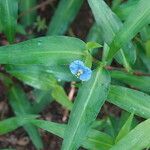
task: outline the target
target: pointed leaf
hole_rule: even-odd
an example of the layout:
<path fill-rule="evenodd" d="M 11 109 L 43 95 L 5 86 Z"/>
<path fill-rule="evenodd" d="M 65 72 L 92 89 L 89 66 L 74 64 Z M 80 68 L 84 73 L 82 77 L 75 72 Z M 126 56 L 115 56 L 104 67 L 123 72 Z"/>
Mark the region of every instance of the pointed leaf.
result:
<path fill-rule="evenodd" d="M 18 4 L 18 0 L 0 0 L 0 20 L 3 30 L 6 35 L 7 38 L 10 43 L 13 43 L 14 41 L 16 29 L 17 23 Z"/>
<path fill-rule="evenodd" d="M 90 6 L 94 15 L 96 22 L 98 26 L 101 30 L 103 36 L 104 42 L 106 42 L 109 46 L 112 41 L 118 30 L 122 27 L 122 23 L 119 19 L 111 10 L 103 0 L 88 0 Z M 135 62 L 136 56 L 135 49 L 132 43 L 129 42 L 128 44 L 123 47 L 121 51 L 120 51 L 116 57 L 117 61 L 122 64 L 124 64 L 124 66 L 128 67 L 128 64 L 133 63 Z"/>
<path fill-rule="evenodd" d="M 125 22 L 123 26 L 116 35 L 113 40 L 110 46 L 110 50 L 107 58 L 108 60 L 113 58 L 113 57 L 117 52 L 122 47 L 132 39 L 144 26 L 150 22 L 150 16 L 149 18 L 150 10 L 150 1 L 148 0 L 140 0 L 136 6 L 133 10 L 128 16 L 128 17 Z"/>
<path fill-rule="evenodd" d="M 141 123 L 130 132 L 115 145 L 109 150 L 130 150 L 132 149 L 137 150 L 141 150 L 145 148 L 148 148 L 146 147 L 150 144 L 149 140 L 150 142 L 150 133 L 149 135 L 150 127 L 150 119 L 147 120 Z"/>
<path fill-rule="evenodd" d="M 36 117 L 37 116 L 29 115 L 24 115 L 17 117 L 13 117 L 0 121 L 0 135 L 5 134 L 12 131 L 16 129 L 24 124 L 25 124 L 30 120 Z"/>
<path fill-rule="evenodd" d="M 21 23 L 25 26 L 33 25 L 34 21 L 35 23 L 36 15 L 36 11 L 34 10 L 33 12 L 33 9 L 30 13 L 30 9 L 31 9 L 36 6 L 37 0 L 20 0 L 19 5 L 19 9 L 22 15 L 23 12 L 23 15 L 21 17 Z"/>
<path fill-rule="evenodd" d="M 89 149 L 98 150 L 102 147 L 104 148 L 101 150 L 106 150 L 112 146 L 113 140 L 110 136 L 102 132 L 92 129 L 91 128 L 89 133 L 88 131 L 88 134 L 85 140 L 83 141 L 82 146 L 85 148 Z M 54 134 L 62 138 L 64 137 L 64 134 L 65 128 L 68 126 L 64 124 L 60 124 L 48 121 L 42 120 L 37 120 L 33 119 L 29 121 L 31 121 L 31 123 L 40 128 L 42 128 L 42 129 Z"/>
<path fill-rule="evenodd" d="M 107 97 L 110 80 L 110 76 L 109 76 L 108 72 L 107 72 L 101 68 L 99 68 L 93 72 L 93 74 L 90 80 L 86 82 L 84 82 L 82 86 L 80 88 L 71 113 L 67 128 L 66 127 L 64 138 L 63 147 L 62 145 L 62 150 L 78 149 L 86 136 L 89 129 L 94 120 L 95 120 L 98 113 Z"/>
<path fill-rule="evenodd" d="M 4 46 L 0 47 L 0 64 L 36 64 L 51 65 L 49 66 L 56 65 L 65 65 L 69 64 L 73 61 L 79 59 L 83 60 L 85 55 L 85 43 L 82 41 L 76 38 L 61 36 L 51 36 L 49 37 L 45 37 L 34 39 L 19 43 L 20 44 L 15 44 L 8 46 Z"/>
<path fill-rule="evenodd" d="M 119 81 L 131 86 L 137 88 L 146 92 L 150 92 L 150 83 L 149 85 L 150 81 L 150 77 L 146 76 L 138 76 L 130 74 L 125 72 L 117 71 L 111 71 L 110 74 L 111 72 L 111 77 L 115 79 L 119 80 Z"/>
<path fill-rule="evenodd" d="M 116 143 L 121 139 L 128 134 L 131 129 L 131 127 L 134 115 L 132 114 L 131 114 L 121 129 L 118 134 L 116 138 L 115 143 Z"/>
<path fill-rule="evenodd" d="M 16 86 L 12 86 L 9 91 L 8 94 L 9 101 L 11 106 L 13 110 L 17 117 L 18 116 L 30 114 L 32 114 L 32 108 L 28 100 L 25 95 L 25 94 L 21 89 L 21 88 Z M 38 150 L 39 149 L 43 148 L 42 140 L 41 139 L 38 131 L 33 125 L 28 123 L 29 124 L 25 124 L 24 127 L 27 132 L 29 135 L 32 141 Z"/>
<path fill-rule="evenodd" d="M 139 116 L 146 118 L 150 118 L 150 97 L 149 95 L 142 92 L 127 88 L 119 86 L 114 86 L 112 85 L 109 92 L 108 99 L 109 102 L 114 104 L 123 109 L 131 113 L 133 113 Z"/>
<path fill-rule="evenodd" d="M 83 3 L 83 0 L 60 0 L 57 8 L 54 15 L 53 16 L 51 21 L 49 25 L 47 35 L 61 35 L 65 33 L 69 26 L 72 22 L 76 16 L 79 10 Z"/>

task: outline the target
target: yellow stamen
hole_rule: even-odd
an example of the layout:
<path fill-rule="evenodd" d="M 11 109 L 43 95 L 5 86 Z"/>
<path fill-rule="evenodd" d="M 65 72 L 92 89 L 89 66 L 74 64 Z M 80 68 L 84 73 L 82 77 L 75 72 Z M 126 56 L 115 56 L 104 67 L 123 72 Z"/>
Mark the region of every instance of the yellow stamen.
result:
<path fill-rule="evenodd" d="M 79 69 L 81 70 L 77 70 L 79 71 L 76 73 L 77 78 L 78 76 L 79 78 L 82 73 L 83 75 L 83 70 Z"/>

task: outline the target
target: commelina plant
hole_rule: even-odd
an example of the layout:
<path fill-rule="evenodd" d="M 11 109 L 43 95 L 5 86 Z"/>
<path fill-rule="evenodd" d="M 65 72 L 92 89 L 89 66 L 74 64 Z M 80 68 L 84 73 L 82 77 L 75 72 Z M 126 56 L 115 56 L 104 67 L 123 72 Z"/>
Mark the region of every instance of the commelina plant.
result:
<path fill-rule="evenodd" d="M 38 28 L 39 23 L 35 23 L 37 16 L 36 8 L 37 0 L 0 0 L 0 30 L 7 38 L 9 44 L 0 47 L 0 62 L 1 66 L 0 73 L 0 79 L 6 88 L 7 98 L 10 105 L 15 115 L 0 121 L 0 135 L 13 131 L 22 126 L 27 133 L 36 149 L 44 149 L 43 141 L 38 129 L 42 129 L 62 138 L 62 143 L 61 150 L 77 150 L 81 148 L 92 150 L 141 150 L 150 148 L 150 66 L 150 0 L 129 0 L 125 1 L 119 0 L 112 0 L 112 3 L 107 3 L 103 0 L 86 0 L 94 17 L 94 22 L 88 34 L 85 42 L 76 37 L 64 36 L 64 35 L 77 15 L 82 5 L 84 0 L 60 0 L 48 26 L 48 30 L 45 36 L 34 38 L 34 35 L 30 36 L 26 33 L 25 28 L 34 24 L 36 24 L 36 28 L 41 29 L 46 28 L 44 20 Z M 48 105 L 54 100 L 70 112 L 68 116 L 68 122 L 60 123 L 38 119 L 39 113 Z M 64 88 L 64 82 L 74 83 L 77 93 L 73 96 L 74 101 L 70 101 Z M 16 78 L 26 85 L 32 87 L 32 91 L 35 98 L 33 104 L 19 83 L 14 82 L 13 78 Z M 115 105 L 121 109 L 121 116 L 113 116 L 107 107 L 109 103 Z M 20 33 L 28 38 L 28 40 L 17 43 L 15 39 L 16 33 Z M 105 110 L 106 116 L 101 117 Z M 44 5 L 50 2 L 45 1 Z M 105 109 L 101 111 L 102 106 Z M 18 16 L 18 9 L 20 13 Z"/>

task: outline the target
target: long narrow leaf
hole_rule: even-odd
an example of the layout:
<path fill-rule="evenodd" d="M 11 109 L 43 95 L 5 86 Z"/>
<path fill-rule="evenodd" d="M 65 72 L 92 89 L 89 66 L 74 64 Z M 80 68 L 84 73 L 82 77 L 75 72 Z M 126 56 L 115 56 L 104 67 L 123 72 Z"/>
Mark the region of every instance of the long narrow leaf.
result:
<path fill-rule="evenodd" d="M 102 32 L 103 37 L 105 42 L 106 42 L 109 46 L 112 41 L 114 37 L 115 36 L 117 31 L 122 27 L 122 23 L 119 19 L 111 10 L 103 0 L 88 0 L 88 1 L 93 13 L 98 26 L 99 26 Z M 124 64 L 124 66 L 128 67 L 128 63 L 134 63 L 136 58 L 135 48 L 134 47 L 132 43 L 127 43 L 129 44 L 125 45 L 117 56 L 116 59 L 117 59 L 119 63 Z"/>
<path fill-rule="evenodd" d="M 134 37 L 142 28 L 143 27 L 150 22 L 150 16 L 149 18 L 150 10 L 150 1 L 148 0 L 140 0 L 136 6 L 133 10 L 128 16 L 128 17 L 125 22 L 123 26 L 118 33 L 117 33 L 110 46 L 110 49 L 109 54 L 107 59 L 112 59 L 112 57 L 116 54 L 118 50 L 122 47 Z"/>
<path fill-rule="evenodd" d="M 48 90 L 52 89 L 57 82 L 53 74 L 45 72 L 47 71 L 40 68 L 45 68 L 41 66 L 24 65 L 26 66 L 22 65 L 14 66 L 11 65 L 10 67 L 10 65 L 6 67 L 7 72 L 8 72 L 12 75 L 14 76 L 28 85 L 29 85 L 35 88 L 44 90 Z M 49 68 L 48 66 L 47 68 Z"/>
<path fill-rule="evenodd" d="M 150 143 L 150 133 L 149 135 L 150 127 L 150 119 L 147 120 L 141 123 L 130 132 L 121 140 L 109 150 L 130 150 L 132 149 L 137 150 L 141 150 L 145 148 L 147 148 L 147 147 Z"/>
<path fill-rule="evenodd" d="M 47 35 L 60 35 L 64 34 L 69 26 L 76 16 L 84 0 L 60 0 L 60 1 L 54 15 L 53 16 L 51 21 L 49 25 Z"/>
<path fill-rule="evenodd" d="M 16 116 L 26 115 L 28 114 L 32 114 L 32 108 L 29 102 L 26 97 L 24 92 L 18 87 L 12 86 L 8 93 L 9 101 L 14 112 L 15 112 Z M 32 141 L 37 148 L 38 149 L 44 148 L 43 147 L 42 140 L 41 140 L 38 130 L 33 125 L 28 123 L 29 124 L 25 124 L 24 127 L 25 129 L 29 135 Z"/>
<path fill-rule="evenodd" d="M 110 80 L 110 76 L 109 75 L 106 71 L 101 68 L 94 71 L 92 76 L 90 80 L 84 83 L 83 84 L 80 88 L 71 113 L 67 128 L 66 128 L 64 137 L 64 141 L 62 146 L 62 150 L 78 149 L 81 145 L 82 142 L 86 136 L 88 131 L 89 130 L 92 123 L 95 120 L 98 113 L 103 104 L 107 97 Z"/>
<path fill-rule="evenodd" d="M 36 117 L 32 115 L 21 115 L 23 116 L 15 117 L 11 117 L 11 118 L 0 121 L 0 135 L 5 134 L 12 131 L 25 124 L 30 120 Z"/>
<path fill-rule="evenodd" d="M 132 114 L 131 114 L 121 129 L 118 134 L 115 141 L 116 143 L 121 139 L 128 134 L 131 129 L 131 127 L 134 115 Z"/>
<path fill-rule="evenodd" d="M 112 147 L 113 143 L 113 139 L 108 135 L 102 132 L 92 129 L 91 128 L 89 133 L 88 131 L 88 134 L 85 140 L 83 141 L 82 146 L 83 147 L 88 149 L 99 150 L 101 148 L 102 150 L 106 150 L 111 147 Z M 40 128 L 56 135 L 62 138 L 64 137 L 64 133 L 65 129 L 67 126 L 67 125 L 55 123 L 53 122 L 42 120 L 37 120 L 33 119 L 29 121 L 31 121 L 31 123 Z"/>
<path fill-rule="evenodd" d="M 142 92 L 138 91 L 123 87 L 119 86 L 111 86 L 110 89 L 108 97 L 108 101 L 129 112 L 145 118 L 150 118 L 150 97 L 149 95 Z"/>
<path fill-rule="evenodd" d="M 138 76 L 129 74 L 124 72 L 118 71 L 111 71 L 111 77 L 120 81 L 121 82 L 122 82 L 131 86 L 137 88 L 146 92 L 150 92 L 150 83 L 149 85 L 150 81 L 150 77 L 146 76 Z"/>
<path fill-rule="evenodd" d="M 21 14 L 22 12 L 23 16 L 21 16 L 21 22 L 24 26 L 28 26 L 33 24 L 35 20 L 36 16 L 36 11 L 35 10 L 30 12 L 30 8 L 31 10 L 34 6 L 35 8 L 35 6 L 37 2 L 37 0 L 20 0 L 19 5 L 19 9 Z"/>
<path fill-rule="evenodd" d="M 10 43 L 13 43 L 14 41 L 16 29 L 17 24 L 18 6 L 18 1 L 16 0 L 1 0 L 0 3 L 0 20 L 2 27 L 3 30 L 6 35 L 7 38 Z"/>
<path fill-rule="evenodd" d="M 4 46 L 0 47 L 0 64 L 43 64 L 48 66 L 49 65 L 55 65 L 60 64 L 62 65 L 67 64 L 77 59 L 79 59 L 83 60 L 85 55 L 85 43 L 82 41 L 76 38 L 61 36 L 51 36 L 49 37 L 44 37 L 30 40 L 16 44 L 8 46 Z"/>

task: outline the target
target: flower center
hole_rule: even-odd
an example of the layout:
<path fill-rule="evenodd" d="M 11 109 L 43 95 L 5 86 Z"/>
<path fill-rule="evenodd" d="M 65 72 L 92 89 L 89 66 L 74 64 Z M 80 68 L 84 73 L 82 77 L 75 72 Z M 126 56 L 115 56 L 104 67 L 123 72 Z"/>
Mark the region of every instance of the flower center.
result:
<path fill-rule="evenodd" d="M 77 77 L 80 77 L 81 74 L 83 74 L 83 70 L 79 69 L 76 74 Z"/>

